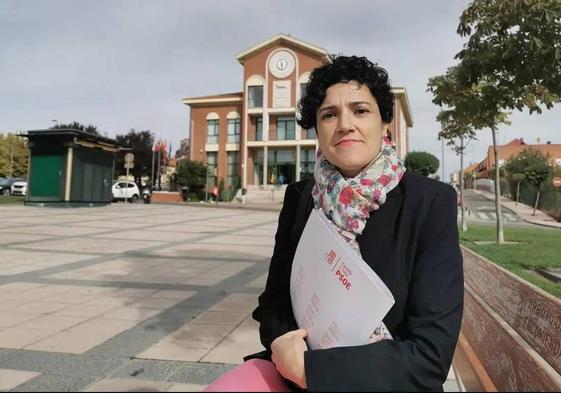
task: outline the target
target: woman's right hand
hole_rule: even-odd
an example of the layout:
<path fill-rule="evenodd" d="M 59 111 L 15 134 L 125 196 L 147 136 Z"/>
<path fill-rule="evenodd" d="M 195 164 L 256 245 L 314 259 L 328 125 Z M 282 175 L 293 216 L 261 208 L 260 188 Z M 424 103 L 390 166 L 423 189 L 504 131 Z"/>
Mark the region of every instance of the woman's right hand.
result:
<path fill-rule="evenodd" d="M 304 354 L 308 349 L 304 339 L 307 335 L 306 329 L 298 329 L 287 333 L 277 338 L 272 342 L 271 347 L 272 355 L 271 359 L 280 374 L 285 378 L 292 381 L 304 389 L 307 387 L 306 383 L 304 363 Z"/>

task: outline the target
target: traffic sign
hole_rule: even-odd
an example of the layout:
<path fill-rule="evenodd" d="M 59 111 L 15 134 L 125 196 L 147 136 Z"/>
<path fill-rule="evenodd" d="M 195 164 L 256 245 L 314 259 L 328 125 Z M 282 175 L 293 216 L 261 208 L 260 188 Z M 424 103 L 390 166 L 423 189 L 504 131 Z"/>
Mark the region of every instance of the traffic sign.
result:
<path fill-rule="evenodd" d="M 552 182 L 555 188 L 556 187 L 561 187 L 561 177 L 554 177 Z"/>
<path fill-rule="evenodd" d="M 132 162 L 125 162 L 124 165 L 125 168 L 128 169 L 133 169 L 134 167 L 134 163 Z"/>
<path fill-rule="evenodd" d="M 125 155 L 125 159 L 124 157 L 126 163 L 130 163 L 134 162 L 134 157 L 133 153 L 130 153 L 130 152 Z"/>

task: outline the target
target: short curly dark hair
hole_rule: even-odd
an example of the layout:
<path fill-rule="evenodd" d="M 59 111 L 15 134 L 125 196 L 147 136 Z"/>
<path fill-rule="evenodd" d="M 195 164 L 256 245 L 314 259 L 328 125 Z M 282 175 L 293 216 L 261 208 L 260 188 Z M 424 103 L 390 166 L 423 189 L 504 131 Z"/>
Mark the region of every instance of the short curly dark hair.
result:
<path fill-rule="evenodd" d="M 383 122 L 388 124 L 393 120 L 394 99 L 386 70 L 364 57 L 350 56 L 337 56 L 329 63 L 313 70 L 306 88 L 306 94 L 298 103 L 300 117 L 297 121 L 302 128 L 309 129 L 316 127 L 316 113 L 325 98 L 327 89 L 334 84 L 355 81 L 362 85 L 367 85 L 370 91 L 376 100 Z"/>

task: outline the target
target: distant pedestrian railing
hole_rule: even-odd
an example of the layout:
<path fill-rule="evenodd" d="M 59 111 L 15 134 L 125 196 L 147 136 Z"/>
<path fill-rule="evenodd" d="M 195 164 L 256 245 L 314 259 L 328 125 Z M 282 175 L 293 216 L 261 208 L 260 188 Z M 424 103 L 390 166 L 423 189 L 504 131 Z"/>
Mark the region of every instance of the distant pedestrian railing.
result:
<path fill-rule="evenodd" d="M 464 314 L 459 344 L 484 390 L 489 391 L 561 391 L 561 301 L 509 272 L 468 249 L 463 247 L 465 284 L 465 297 Z"/>

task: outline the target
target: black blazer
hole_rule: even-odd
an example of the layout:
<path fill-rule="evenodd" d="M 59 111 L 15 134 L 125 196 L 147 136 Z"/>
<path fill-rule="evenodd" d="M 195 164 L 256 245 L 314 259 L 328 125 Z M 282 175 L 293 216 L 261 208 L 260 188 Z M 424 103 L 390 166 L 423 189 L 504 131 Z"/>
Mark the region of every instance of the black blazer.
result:
<path fill-rule="evenodd" d="M 363 258 L 389 288 L 395 299 L 395 304 L 383 320 L 395 339 L 359 346 L 305 351 L 305 370 L 308 389 L 312 391 L 407 391 L 424 390 L 441 391 L 451 364 L 460 328 L 463 309 L 463 268 L 457 228 L 457 197 L 453 188 L 440 182 L 406 172 L 399 185 L 388 194 L 386 203 L 370 216 L 362 235 L 357 238 Z M 295 222 L 298 203 L 306 182 L 302 181 L 288 185 L 275 239 L 276 243 L 270 265 L 266 287 L 252 317 L 260 323 L 260 340 L 269 353 L 271 342 L 280 335 L 298 328 L 293 316 L 289 290 L 291 266 L 301 231 L 296 238 L 290 234 Z"/>

